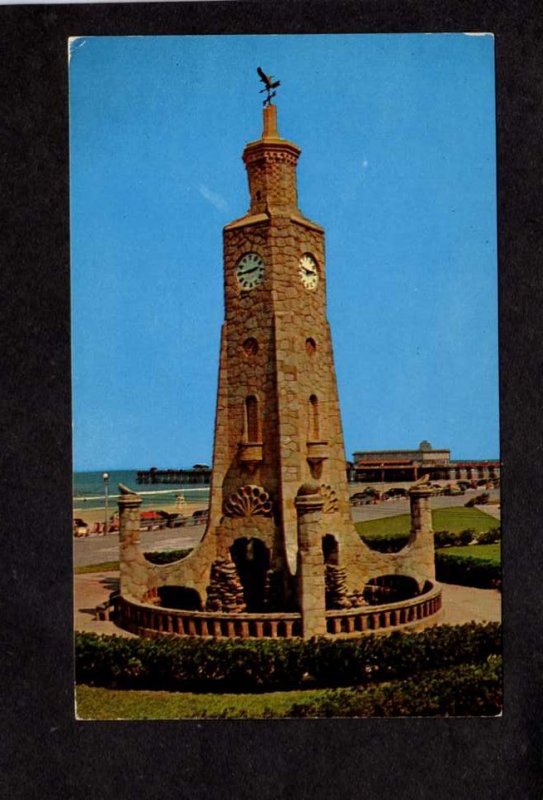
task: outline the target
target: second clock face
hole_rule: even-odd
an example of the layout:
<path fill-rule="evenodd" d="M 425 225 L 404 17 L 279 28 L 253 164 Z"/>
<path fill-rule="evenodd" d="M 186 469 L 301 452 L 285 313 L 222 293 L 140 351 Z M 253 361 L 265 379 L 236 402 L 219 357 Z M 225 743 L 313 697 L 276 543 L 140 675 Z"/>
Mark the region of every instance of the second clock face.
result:
<path fill-rule="evenodd" d="M 313 257 L 309 254 L 303 254 L 299 261 L 299 272 L 301 280 L 306 289 L 315 290 L 317 287 L 319 279 L 319 273 L 317 263 Z"/>
<path fill-rule="evenodd" d="M 261 283 L 264 275 L 264 261 L 257 253 L 248 253 L 241 257 L 236 266 L 236 276 L 241 289 L 247 291 L 253 289 Z"/>

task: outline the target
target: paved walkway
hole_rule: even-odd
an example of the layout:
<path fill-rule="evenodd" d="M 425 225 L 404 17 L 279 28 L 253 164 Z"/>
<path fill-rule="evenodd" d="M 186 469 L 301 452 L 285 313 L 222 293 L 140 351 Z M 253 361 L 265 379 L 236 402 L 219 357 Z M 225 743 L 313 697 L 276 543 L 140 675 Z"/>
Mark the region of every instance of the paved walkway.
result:
<path fill-rule="evenodd" d="M 436 624 L 460 624 L 472 621 L 479 622 L 486 622 L 501 621 L 501 593 L 493 589 L 483 589 L 447 584 L 441 584 L 443 606 Z"/>
<path fill-rule="evenodd" d="M 501 520 L 501 508 L 499 505 L 491 504 L 487 504 L 485 505 L 476 505 L 475 508 L 493 517 L 498 520 Z"/>
<path fill-rule="evenodd" d="M 501 621 L 501 594 L 496 590 L 489 590 L 446 584 L 442 584 L 443 609 L 436 621 L 429 621 L 429 625 L 440 624 L 459 624 L 468 622 Z M 118 571 L 75 575 L 74 592 L 74 622 L 76 630 L 83 631 L 131 636 L 132 635 L 117 627 L 113 622 L 94 619 L 94 610 L 96 606 L 108 599 L 110 593 L 118 588 Z"/>
<path fill-rule="evenodd" d="M 119 560 L 119 533 L 113 533 L 106 536 L 100 535 L 92 535 L 88 537 L 73 539 L 73 545 L 74 566 L 83 566 Z M 195 547 L 200 541 L 205 531 L 205 525 L 199 525 L 174 529 L 166 528 L 154 531 L 141 531 L 141 551 L 153 551 L 167 549 L 182 549 Z"/>
<path fill-rule="evenodd" d="M 74 624 L 75 630 L 103 634 L 111 634 L 115 633 L 119 635 L 132 636 L 132 634 L 122 630 L 110 621 L 103 621 L 95 619 L 95 610 L 98 605 L 107 600 L 112 592 L 118 590 L 119 584 L 119 572 L 102 572 L 74 575 Z"/>

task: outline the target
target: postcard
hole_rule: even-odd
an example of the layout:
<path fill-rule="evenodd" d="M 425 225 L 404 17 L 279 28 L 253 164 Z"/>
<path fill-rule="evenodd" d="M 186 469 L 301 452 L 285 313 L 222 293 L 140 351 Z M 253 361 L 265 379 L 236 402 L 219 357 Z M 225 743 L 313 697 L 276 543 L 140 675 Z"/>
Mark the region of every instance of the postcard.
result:
<path fill-rule="evenodd" d="M 498 716 L 501 712 L 501 532 L 498 388 L 496 181 L 494 42 L 492 34 L 420 34 L 153 36 L 74 36 L 69 40 L 71 249 L 74 459 L 73 505 L 76 695 L 78 719 L 134 719 L 451 716 Z"/>

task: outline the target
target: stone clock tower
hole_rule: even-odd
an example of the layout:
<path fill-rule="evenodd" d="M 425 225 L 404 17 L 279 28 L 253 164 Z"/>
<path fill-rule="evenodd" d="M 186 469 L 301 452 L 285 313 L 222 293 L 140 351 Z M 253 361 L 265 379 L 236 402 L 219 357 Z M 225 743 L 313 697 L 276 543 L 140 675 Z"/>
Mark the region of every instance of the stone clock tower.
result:
<path fill-rule="evenodd" d="M 412 531 L 408 545 L 398 553 L 385 555 L 369 549 L 361 540 L 351 520 L 346 465 L 330 330 L 326 315 L 326 265 L 323 227 L 305 217 L 298 205 L 296 169 L 301 149 L 278 134 L 276 106 L 265 106 L 262 137 L 246 145 L 243 155 L 248 177 L 250 201 L 248 213 L 224 227 L 224 322 L 222 327 L 209 520 L 202 542 L 184 559 L 161 567 L 146 562 L 139 548 L 138 496 L 130 492 L 121 498 L 121 594 L 126 604 L 158 601 L 163 587 L 177 587 L 196 616 L 190 618 L 189 633 L 202 625 L 210 635 L 234 635 L 282 635 L 265 632 L 272 613 L 286 613 L 281 623 L 290 636 L 298 624 L 304 637 L 326 633 L 334 623 L 327 609 L 351 609 L 345 630 L 352 630 L 354 612 L 366 604 L 365 595 L 387 578 L 394 592 L 408 580 L 408 591 L 417 595 L 434 580 L 434 557 L 429 500 L 432 491 L 422 484 L 411 491 Z M 229 615 L 246 615 L 233 623 Z"/>
<path fill-rule="evenodd" d="M 278 135 L 276 106 L 264 107 L 264 127 L 261 139 L 247 145 L 243 154 L 249 181 L 250 206 L 246 215 L 224 227 L 225 320 L 222 332 L 210 516 L 211 527 L 219 524 L 225 499 L 243 485 L 260 485 L 274 501 L 277 539 L 273 544 L 275 564 L 286 558 L 291 572 L 296 570 L 297 532 L 295 498 L 300 485 L 312 479 L 334 490 L 331 500 L 339 510 L 348 513 L 345 459 L 329 326 L 326 317 L 326 282 L 324 232 L 321 226 L 304 217 L 298 206 L 296 171 L 300 148 Z"/>

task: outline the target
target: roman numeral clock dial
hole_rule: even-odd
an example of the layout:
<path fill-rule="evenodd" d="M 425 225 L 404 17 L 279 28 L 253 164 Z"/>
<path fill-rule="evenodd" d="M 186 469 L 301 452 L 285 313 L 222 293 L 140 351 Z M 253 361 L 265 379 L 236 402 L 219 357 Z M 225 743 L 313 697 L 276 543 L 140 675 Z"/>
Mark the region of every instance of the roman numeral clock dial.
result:
<path fill-rule="evenodd" d="M 246 291 L 252 290 L 262 282 L 264 274 L 264 261 L 257 253 L 245 253 L 239 260 L 236 266 L 236 275 L 239 286 L 241 290 Z"/>

